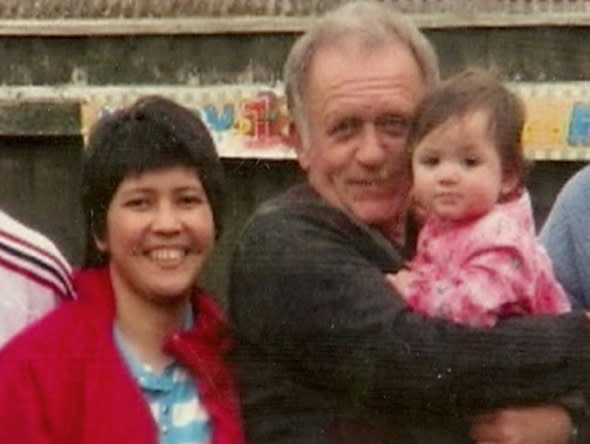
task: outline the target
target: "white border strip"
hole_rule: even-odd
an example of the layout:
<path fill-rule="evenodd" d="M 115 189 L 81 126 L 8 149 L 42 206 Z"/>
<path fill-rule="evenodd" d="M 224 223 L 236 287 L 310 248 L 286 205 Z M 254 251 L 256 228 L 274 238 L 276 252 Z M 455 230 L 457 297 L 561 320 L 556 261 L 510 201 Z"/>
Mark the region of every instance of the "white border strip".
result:
<path fill-rule="evenodd" d="M 317 16 L 271 16 L 184 17 L 170 18 L 76 18 L 54 19 L 0 19 L 0 36 L 111 36 L 134 35 L 182 35 L 233 34 L 260 33 L 300 33 L 311 27 Z M 564 12 L 538 12 L 514 13 L 504 12 L 480 13 L 467 11 L 462 11 L 439 13 L 408 14 L 419 27 L 426 29 L 465 28 L 480 28 L 491 27 L 498 28 L 548 26 L 590 26 L 590 11 Z"/>

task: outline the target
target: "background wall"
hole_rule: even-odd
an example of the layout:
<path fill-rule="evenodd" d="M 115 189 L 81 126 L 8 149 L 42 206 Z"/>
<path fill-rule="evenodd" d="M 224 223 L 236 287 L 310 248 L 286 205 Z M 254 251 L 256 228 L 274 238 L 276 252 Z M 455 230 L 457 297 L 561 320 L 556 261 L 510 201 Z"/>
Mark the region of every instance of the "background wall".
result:
<path fill-rule="evenodd" d="M 0 195 L 0 207 L 52 237 L 75 265 L 81 262 L 83 232 L 78 201 L 80 158 L 83 142 L 79 112 L 82 103 L 59 99 L 61 92 L 74 87 L 80 91 L 97 87 L 190 86 L 229 85 L 259 83 L 275 86 L 280 81 L 282 64 L 295 37 L 320 12 L 343 1 L 245 0 L 223 1 L 128 1 L 96 0 L 92 2 L 3 0 L 0 5 L 0 69 Z M 474 64 L 496 70 L 506 81 L 527 82 L 574 81 L 590 80 L 590 48 L 582 43 L 590 39 L 589 3 L 582 1 L 418 1 L 391 2 L 412 15 L 437 47 L 444 77 Z M 258 203 L 302 179 L 294 160 L 225 158 L 228 183 L 227 227 L 207 274 L 206 283 L 224 299 L 228 261 L 234 240 L 243 222 Z M 542 223 L 561 185 L 586 162 L 537 161 L 529 180 L 538 225 Z M 34 94 L 39 89 L 53 93 L 51 101 Z"/>

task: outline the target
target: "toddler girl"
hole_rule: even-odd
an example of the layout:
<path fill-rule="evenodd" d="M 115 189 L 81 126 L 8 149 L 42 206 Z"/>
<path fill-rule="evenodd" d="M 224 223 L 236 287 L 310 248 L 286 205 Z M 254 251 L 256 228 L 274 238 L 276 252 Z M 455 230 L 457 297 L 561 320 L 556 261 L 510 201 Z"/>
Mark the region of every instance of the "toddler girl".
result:
<path fill-rule="evenodd" d="M 408 267 L 390 278 L 412 309 L 429 316 L 442 317 L 461 324 L 492 327 L 498 318 L 529 313 L 557 313 L 570 310 L 566 295 L 554 277 L 550 260 L 536 239 L 529 195 L 524 188 L 525 162 L 520 136 L 524 123 L 524 108 L 520 100 L 491 74 L 477 70 L 468 70 L 449 79 L 427 96 L 417 111 L 415 121 L 408 136 L 408 151 L 410 156 L 415 199 L 425 219 L 418 238 L 416 255 Z"/>

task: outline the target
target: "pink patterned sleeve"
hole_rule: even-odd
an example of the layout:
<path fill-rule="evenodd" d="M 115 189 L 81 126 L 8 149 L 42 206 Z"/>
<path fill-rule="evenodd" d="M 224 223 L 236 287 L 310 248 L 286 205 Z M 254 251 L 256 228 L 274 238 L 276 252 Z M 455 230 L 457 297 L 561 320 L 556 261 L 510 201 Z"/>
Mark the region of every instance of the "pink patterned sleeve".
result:
<path fill-rule="evenodd" d="M 489 247 L 474 250 L 460 266 L 453 270 L 417 270 L 417 278 L 410 286 L 405 299 L 414 310 L 429 316 L 442 317 L 457 323 L 480 327 L 492 327 L 500 317 L 528 313 L 532 311 L 531 300 L 522 296 L 529 293 L 528 287 L 532 285 L 532 273 L 518 248 L 510 247 Z"/>
<path fill-rule="evenodd" d="M 485 327 L 493 326 L 499 318 L 532 313 L 543 314 L 559 313 L 570 310 L 566 296 L 553 274 L 550 260 L 536 239 L 529 197 L 525 192 L 519 199 L 495 207 L 493 211 L 475 221 L 448 225 L 426 224 L 419 241 L 417 257 L 410 264 L 417 277 L 409 286 L 405 298 L 409 305 L 415 310 L 429 316 L 440 317 L 462 324 Z"/>

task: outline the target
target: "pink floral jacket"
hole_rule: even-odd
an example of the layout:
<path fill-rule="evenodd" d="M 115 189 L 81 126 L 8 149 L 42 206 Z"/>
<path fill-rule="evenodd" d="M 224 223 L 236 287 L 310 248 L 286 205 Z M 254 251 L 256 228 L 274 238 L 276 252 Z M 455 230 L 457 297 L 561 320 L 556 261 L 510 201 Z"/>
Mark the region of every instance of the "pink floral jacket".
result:
<path fill-rule="evenodd" d="M 506 203 L 497 204 L 490 212 L 479 218 L 458 222 L 443 221 L 433 218 L 428 219 L 419 236 L 416 255 L 408 267 L 418 275 L 404 295 L 407 303 L 416 311 L 432 317 L 441 317 L 457 323 L 478 327 L 492 327 L 499 318 L 516 315 L 561 313 L 570 309 L 567 297 L 554 276 L 550 259 L 536 238 L 529 194 L 524 191 L 520 196 Z"/>

